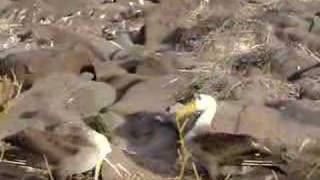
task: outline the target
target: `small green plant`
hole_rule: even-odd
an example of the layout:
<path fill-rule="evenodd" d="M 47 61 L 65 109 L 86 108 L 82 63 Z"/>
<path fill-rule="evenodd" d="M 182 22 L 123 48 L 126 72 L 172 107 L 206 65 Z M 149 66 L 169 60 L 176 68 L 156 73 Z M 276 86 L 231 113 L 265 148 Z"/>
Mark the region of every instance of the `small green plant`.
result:
<path fill-rule="evenodd" d="M 176 121 L 179 137 L 179 143 L 180 147 L 178 151 L 179 157 L 179 176 L 176 178 L 179 180 L 183 180 L 185 176 L 186 168 L 187 165 L 191 157 L 191 153 L 188 150 L 185 143 L 184 138 L 184 131 L 189 119 L 179 116 L 176 117 Z M 201 178 L 195 165 L 193 161 L 192 164 L 192 166 L 193 172 L 195 176 L 196 180 L 201 180 Z M 188 114 L 187 112 L 186 114 Z"/>

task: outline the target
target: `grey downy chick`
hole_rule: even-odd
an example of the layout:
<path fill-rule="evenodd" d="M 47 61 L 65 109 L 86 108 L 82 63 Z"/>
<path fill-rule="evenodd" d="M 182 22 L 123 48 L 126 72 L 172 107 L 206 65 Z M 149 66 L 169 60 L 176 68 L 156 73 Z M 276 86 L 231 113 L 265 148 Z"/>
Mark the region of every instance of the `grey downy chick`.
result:
<path fill-rule="evenodd" d="M 108 140 L 105 136 L 96 132 L 83 124 L 67 123 L 49 126 L 43 131 L 36 129 L 28 128 L 9 138 L 8 139 L 15 142 L 17 146 L 38 154 L 43 154 L 47 159 L 54 177 L 57 180 L 63 180 L 72 175 L 90 170 L 102 161 L 111 150 Z"/>

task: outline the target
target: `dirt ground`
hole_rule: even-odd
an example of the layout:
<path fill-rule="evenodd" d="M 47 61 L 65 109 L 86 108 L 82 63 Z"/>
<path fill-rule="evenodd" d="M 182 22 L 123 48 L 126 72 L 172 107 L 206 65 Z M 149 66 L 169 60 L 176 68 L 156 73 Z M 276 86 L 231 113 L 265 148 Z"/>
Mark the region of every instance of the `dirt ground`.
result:
<path fill-rule="evenodd" d="M 320 97 L 320 2 L 316 0 L 177 0 L 89 0 L 51 0 L 0 0 L 0 74 L 15 80 L 13 85 L 5 78 L 1 79 L 0 94 L 1 110 L 5 111 L 10 99 L 16 99 L 0 127 L 0 139 L 30 126 L 37 127 L 38 119 L 54 119 L 51 113 L 61 115 L 61 120 L 71 112 L 80 116 L 81 120 L 108 137 L 114 150 L 107 157 L 110 163 L 104 162 L 100 178 L 104 180 L 159 180 L 180 179 L 285 180 L 320 179 L 319 169 Z M 217 112 L 210 130 L 218 135 L 201 139 L 204 145 L 200 147 L 201 153 L 192 155 L 182 173 L 178 130 L 166 121 L 171 118 L 166 109 L 178 103 L 183 103 L 194 92 L 210 94 L 218 100 Z M 8 163 L 0 162 L 0 179 L 48 179 L 48 169 L 39 154 L 25 155 L 25 150 L 10 148 L 4 156 Z M 237 137 L 244 134 L 256 139 L 265 151 L 257 153 L 244 148 L 246 140 Z M 74 175 L 71 179 L 92 179 L 93 171 Z M 18 118 L 35 110 L 40 113 L 28 115 L 31 123 L 21 123 Z M 228 133 L 235 136 L 225 139 L 218 133 Z M 72 105 L 68 105 L 70 96 L 76 99 Z M 24 160 L 22 165 L 9 164 L 20 160 Z M 208 164 L 206 159 L 216 159 Z M 51 107 L 47 112 L 44 107 Z M 43 121 L 46 126 L 49 121 Z"/>

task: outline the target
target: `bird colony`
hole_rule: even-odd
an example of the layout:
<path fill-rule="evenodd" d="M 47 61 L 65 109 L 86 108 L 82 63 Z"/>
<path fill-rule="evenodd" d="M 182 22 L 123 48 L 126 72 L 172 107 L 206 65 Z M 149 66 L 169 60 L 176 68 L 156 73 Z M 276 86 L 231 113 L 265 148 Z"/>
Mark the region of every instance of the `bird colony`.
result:
<path fill-rule="evenodd" d="M 314 0 L 119 0 L 0 0 L 0 170 L 0 180 L 196 180 L 280 180 L 320 179 L 320 174 L 318 158 L 320 154 L 320 46 L 320 1 Z"/>

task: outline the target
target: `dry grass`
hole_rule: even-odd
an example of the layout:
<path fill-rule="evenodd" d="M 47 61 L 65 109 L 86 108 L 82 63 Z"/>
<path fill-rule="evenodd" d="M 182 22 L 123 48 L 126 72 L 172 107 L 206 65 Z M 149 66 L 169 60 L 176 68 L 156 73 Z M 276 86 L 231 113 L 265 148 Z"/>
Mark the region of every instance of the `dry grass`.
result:
<path fill-rule="evenodd" d="M 15 99 L 20 95 L 22 88 L 22 83 L 18 81 L 15 74 L 13 72 L 12 74 L 12 79 L 6 76 L 4 76 L 0 77 L 0 106 L 1 104 L 0 118 L 5 118 L 2 116 L 5 116 L 8 111 L 13 104 Z"/>
<path fill-rule="evenodd" d="M 54 180 L 54 178 L 51 171 L 51 168 L 48 162 L 46 155 L 43 155 L 44 160 L 47 168 L 47 170 L 49 177 L 50 180 Z"/>
<path fill-rule="evenodd" d="M 14 23 L 7 19 L 0 18 L 0 34 L 3 35 L 7 36 L 7 40 L 4 41 L 0 43 L 0 50 L 11 48 L 15 46 L 18 43 L 19 39 L 15 34 L 15 29 L 18 29 L 16 28 L 21 27 L 21 24 Z"/>
<path fill-rule="evenodd" d="M 13 28 L 21 26 L 21 24 L 18 24 L 10 22 L 8 19 L 0 19 L 0 33 L 12 33 Z"/>

